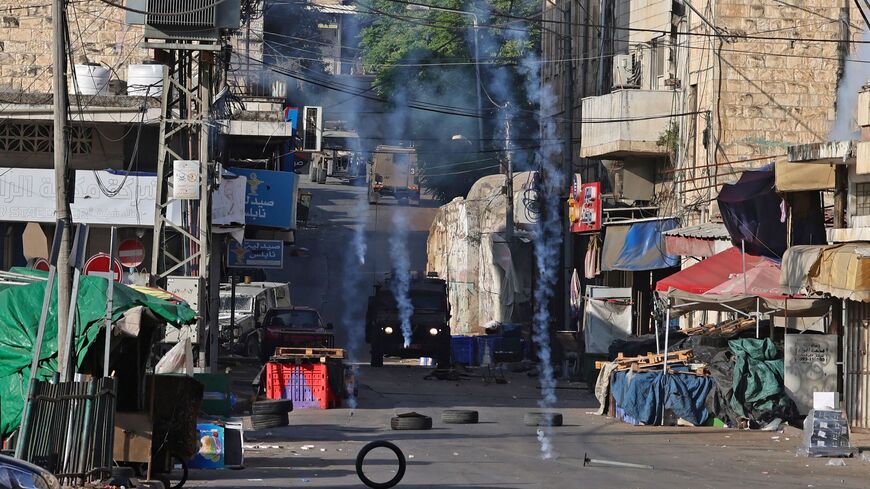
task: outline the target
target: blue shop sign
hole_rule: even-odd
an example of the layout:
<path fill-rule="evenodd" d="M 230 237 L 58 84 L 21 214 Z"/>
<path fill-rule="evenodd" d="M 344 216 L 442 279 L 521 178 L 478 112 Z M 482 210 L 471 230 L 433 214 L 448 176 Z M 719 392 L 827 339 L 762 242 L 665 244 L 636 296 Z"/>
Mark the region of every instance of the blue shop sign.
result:
<path fill-rule="evenodd" d="M 296 204 L 298 185 L 298 175 L 291 172 L 286 172 L 233 168 L 229 168 L 228 171 L 247 178 L 247 184 L 245 200 L 245 224 L 283 229 L 294 229 L 296 224 Z"/>
<path fill-rule="evenodd" d="M 283 269 L 283 242 L 280 240 L 246 240 L 241 244 L 234 240 L 229 241 L 227 253 L 227 264 L 228 268 L 256 268 L 263 269 L 268 268 Z"/>

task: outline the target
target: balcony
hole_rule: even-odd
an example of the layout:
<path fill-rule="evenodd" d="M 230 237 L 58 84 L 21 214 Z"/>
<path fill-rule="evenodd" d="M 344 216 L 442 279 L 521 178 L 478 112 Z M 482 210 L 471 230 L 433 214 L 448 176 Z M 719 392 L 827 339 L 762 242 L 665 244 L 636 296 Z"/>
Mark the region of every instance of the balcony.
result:
<path fill-rule="evenodd" d="M 619 159 L 631 156 L 640 157 L 665 156 L 668 149 L 655 144 L 668 128 L 670 118 L 649 118 L 672 113 L 674 91 L 652 90 L 624 89 L 614 91 L 609 94 L 582 99 L 583 109 L 582 142 L 581 155 L 588 158 Z M 623 120 L 623 122 L 608 122 L 602 123 L 597 121 L 614 119 Z"/>

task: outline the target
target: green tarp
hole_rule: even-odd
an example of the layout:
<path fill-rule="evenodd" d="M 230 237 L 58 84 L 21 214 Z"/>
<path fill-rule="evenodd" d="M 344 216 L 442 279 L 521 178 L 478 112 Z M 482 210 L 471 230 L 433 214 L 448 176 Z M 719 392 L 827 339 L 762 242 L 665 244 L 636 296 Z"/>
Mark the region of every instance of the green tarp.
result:
<path fill-rule="evenodd" d="M 733 391 L 730 406 L 738 416 L 760 423 L 767 422 L 777 417 L 785 420 L 790 418 L 793 413 L 793 403 L 787 395 L 784 388 L 784 362 L 782 354 L 770 339 L 738 339 L 729 341 L 729 347 L 734 354 Z"/>
<path fill-rule="evenodd" d="M 5 437 L 18 429 L 23 405 L 45 290 L 45 281 L 31 284 L 7 288 L 0 291 L 0 436 Z M 82 276 L 79 283 L 78 300 L 76 306 L 76 339 L 74 347 L 79 364 L 98 338 L 104 325 L 108 281 L 102 277 Z M 118 319 L 128 310 L 140 305 L 148 309 L 156 316 L 169 324 L 180 325 L 192 322 L 196 315 L 194 311 L 185 305 L 176 305 L 141 293 L 121 284 L 115 284 L 113 299 L 113 321 Z M 36 378 L 40 380 L 47 380 L 57 372 L 57 287 L 55 286 L 46 323 L 45 334 Z"/>

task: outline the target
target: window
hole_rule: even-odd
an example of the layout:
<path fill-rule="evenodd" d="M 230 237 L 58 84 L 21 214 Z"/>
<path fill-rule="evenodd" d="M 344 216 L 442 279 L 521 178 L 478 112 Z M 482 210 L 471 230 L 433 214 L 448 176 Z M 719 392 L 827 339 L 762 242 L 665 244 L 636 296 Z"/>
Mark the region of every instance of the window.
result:
<path fill-rule="evenodd" d="M 49 489 L 46 481 L 39 475 L 16 467 L 8 466 L 0 466 L 0 489 Z"/>
<path fill-rule="evenodd" d="M 315 311 L 305 310 L 293 310 L 291 311 L 284 311 L 275 314 L 271 322 L 272 326 L 283 327 L 288 327 L 294 329 L 317 329 L 321 327 L 319 314 Z"/>
<path fill-rule="evenodd" d="M 870 183 L 857 183 L 855 186 L 855 206 L 854 215 L 861 216 L 870 215 Z"/>
<path fill-rule="evenodd" d="M 253 297 L 239 296 L 235 296 L 235 313 L 244 312 L 251 312 L 253 304 Z M 220 300 L 220 310 L 229 313 L 233 302 L 230 295 L 221 295 Z"/>
<path fill-rule="evenodd" d="M 38 153 L 53 153 L 53 125 L 49 122 L 41 123 L 8 122 L 0 126 L 0 151 L 11 152 Z M 93 131 L 92 127 L 71 126 L 69 130 L 69 141 L 71 154 L 87 154 L 91 153 Z"/>

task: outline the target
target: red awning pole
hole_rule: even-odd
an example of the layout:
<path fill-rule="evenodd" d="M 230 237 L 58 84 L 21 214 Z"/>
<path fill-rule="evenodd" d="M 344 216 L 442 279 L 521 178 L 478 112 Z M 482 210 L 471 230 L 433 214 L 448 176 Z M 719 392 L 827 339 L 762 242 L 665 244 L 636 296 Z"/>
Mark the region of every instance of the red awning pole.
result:
<path fill-rule="evenodd" d="M 745 246 L 745 240 L 741 239 L 742 263 L 743 278 L 744 286 L 744 294 L 748 294 L 748 291 L 746 275 L 746 269 Z"/>

